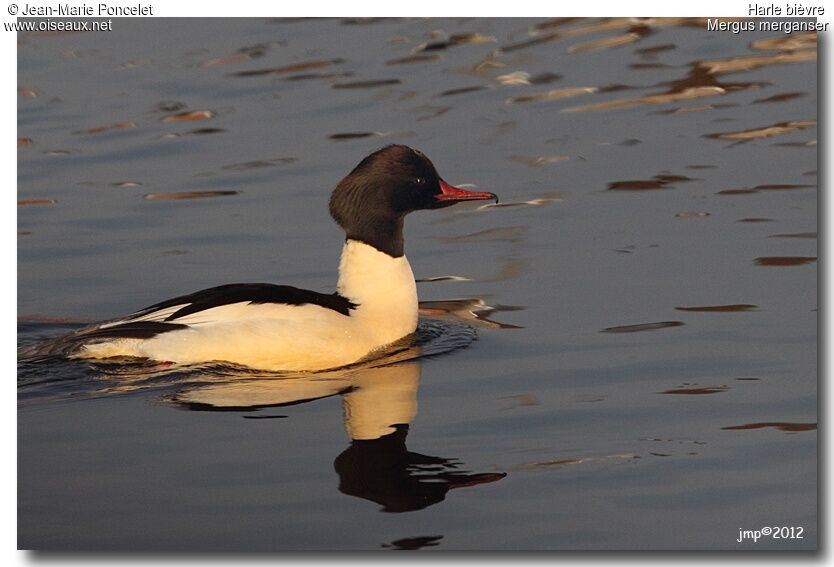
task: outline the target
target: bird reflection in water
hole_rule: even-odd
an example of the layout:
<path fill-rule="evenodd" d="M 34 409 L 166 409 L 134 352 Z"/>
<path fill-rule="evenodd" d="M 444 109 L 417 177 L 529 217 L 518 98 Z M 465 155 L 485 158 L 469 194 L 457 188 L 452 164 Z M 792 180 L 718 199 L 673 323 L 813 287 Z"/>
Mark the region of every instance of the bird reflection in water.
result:
<path fill-rule="evenodd" d="M 421 370 L 420 362 L 414 359 L 421 355 L 420 346 L 408 346 L 383 358 L 384 366 L 358 366 L 343 370 L 281 379 L 239 380 L 205 386 L 176 394 L 174 401 L 194 409 L 214 410 L 249 409 L 293 405 L 341 394 L 345 428 L 351 440 L 350 445 L 335 459 L 334 466 L 340 479 L 339 490 L 345 494 L 366 499 L 381 505 L 384 512 L 404 512 L 420 510 L 444 500 L 449 490 L 493 482 L 505 477 L 506 473 L 474 473 L 462 469 L 458 459 L 438 457 L 409 451 L 406 444 L 409 425 L 417 415 L 417 394 Z"/>
<path fill-rule="evenodd" d="M 339 490 L 346 494 L 367 499 L 382 505 L 383 512 L 405 512 L 419 510 L 443 501 L 448 490 L 497 481 L 507 473 L 472 473 L 458 469 L 459 463 L 454 459 L 432 456 L 409 451 L 406 445 L 409 424 L 417 414 L 416 396 L 420 374 L 420 362 L 408 362 L 400 365 L 378 368 L 360 377 L 355 388 L 343 394 L 345 425 L 351 440 L 351 445 L 336 458 L 334 465 L 340 479 Z"/>

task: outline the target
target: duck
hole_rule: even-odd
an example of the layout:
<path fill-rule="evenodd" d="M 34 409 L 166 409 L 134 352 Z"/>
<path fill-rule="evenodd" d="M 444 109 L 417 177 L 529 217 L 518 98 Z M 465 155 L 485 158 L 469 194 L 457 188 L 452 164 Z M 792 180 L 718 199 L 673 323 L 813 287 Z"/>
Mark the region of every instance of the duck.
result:
<path fill-rule="evenodd" d="M 444 208 L 464 201 L 499 200 L 495 194 L 452 186 L 441 178 L 431 161 L 419 150 L 393 143 L 370 154 L 336 185 L 329 199 L 329 213 L 345 233 L 334 294 L 269 283 L 235 283 L 213 287 L 159 302 L 126 316 L 94 324 L 29 350 L 29 356 L 60 355 L 74 359 L 114 360 L 129 357 L 179 365 L 222 362 L 268 371 L 319 371 L 352 365 L 415 333 L 418 321 L 418 297 L 414 275 L 404 252 L 404 218 L 411 212 Z"/>

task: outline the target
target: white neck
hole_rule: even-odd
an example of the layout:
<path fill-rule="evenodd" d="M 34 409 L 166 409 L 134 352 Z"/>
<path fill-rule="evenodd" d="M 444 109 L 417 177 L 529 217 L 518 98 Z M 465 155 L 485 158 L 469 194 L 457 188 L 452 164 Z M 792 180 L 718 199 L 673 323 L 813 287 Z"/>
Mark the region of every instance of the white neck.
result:
<path fill-rule="evenodd" d="M 418 303 L 416 285 L 411 268 L 405 256 L 395 258 L 365 243 L 348 239 L 344 245 L 339 270 L 338 293 L 359 306 L 350 313 L 373 335 L 380 346 L 387 344 L 412 333 L 416 330 L 418 311 Z"/>

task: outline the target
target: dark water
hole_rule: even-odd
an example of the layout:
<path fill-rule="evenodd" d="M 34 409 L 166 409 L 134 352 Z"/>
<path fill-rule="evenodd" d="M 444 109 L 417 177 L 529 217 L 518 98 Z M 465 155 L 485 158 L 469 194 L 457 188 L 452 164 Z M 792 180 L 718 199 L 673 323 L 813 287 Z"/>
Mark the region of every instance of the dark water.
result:
<path fill-rule="evenodd" d="M 816 35 L 710 32 L 697 20 L 116 20 L 110 34 L 21 34 L 18 49 L 18 292 L 21 345 L 71 329 L 76 322 L 109 318 L 184 292 L 235 281 L 270 281 L 332 291 L 342 236 L 327 216 L 326 199 L 334 184 L 367 153 L 389 142 L 405 143 L 425 151 L 449 183 L 471 183 L 501 196 L 500 206 L 458 207 L 409 217 L 406 246 L 424 305 L 422 336 L 381 362 L 319 376 L 275 377 L 217 365 L 177 370 L 136 362 L 119 366 L 61 361 L 20 363 L 18 381 L 18 543 L 22 548 L 104 550 L 503 549 L 810 549 L 817 546 Z M 766 527 L 801 527 L 803 539 L 738 540 L 740 531 Z"/>

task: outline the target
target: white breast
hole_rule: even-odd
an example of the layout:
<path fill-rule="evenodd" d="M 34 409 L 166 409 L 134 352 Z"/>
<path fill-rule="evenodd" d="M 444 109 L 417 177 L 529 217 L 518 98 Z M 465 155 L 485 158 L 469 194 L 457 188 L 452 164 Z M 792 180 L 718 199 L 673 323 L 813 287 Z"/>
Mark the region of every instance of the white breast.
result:
<path fill-rule="evenodd" d="M 337 289 L 340 294 L 359 306 L 351 315 L 374 336 L 374 340 L 380 345 L 385 345 L 416 331 L 418 315 L 418 301 L 415 279 L 409 263 L 405 256 L 394 258 L 369 245 L 358 241 L 348 240 L 343 249 L 339 271 L 340 275 Z"/>

